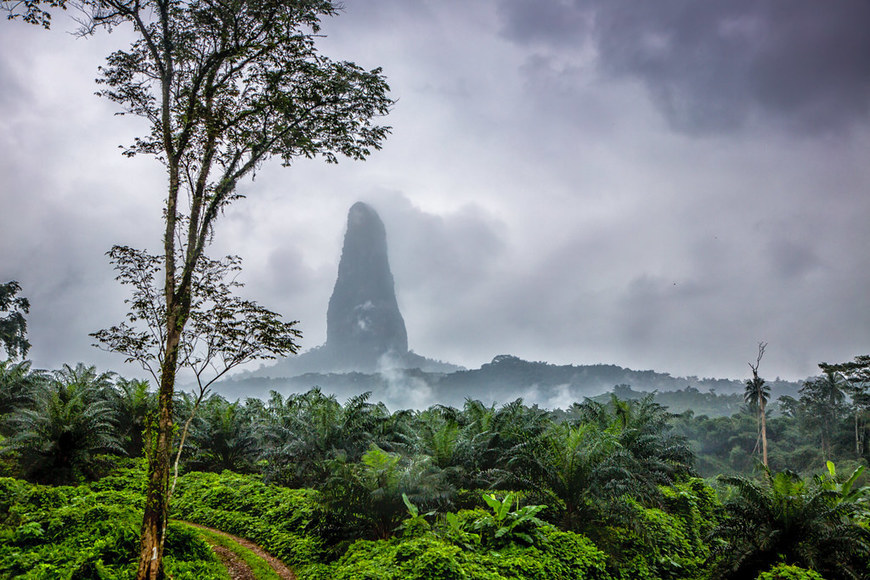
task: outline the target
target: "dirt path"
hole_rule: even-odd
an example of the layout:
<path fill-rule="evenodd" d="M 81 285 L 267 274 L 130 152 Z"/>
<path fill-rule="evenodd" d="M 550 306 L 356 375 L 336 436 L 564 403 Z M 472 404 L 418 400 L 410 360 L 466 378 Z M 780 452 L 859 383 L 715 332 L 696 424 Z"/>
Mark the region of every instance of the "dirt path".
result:
<path fill-rule="evenodd" d="M 259 546 L 247 540 L 222 531 L 190 522 L 182 522 L 188 525 L 215 533 L 228 538 L 247 548 L 269 564 L 276 574 L 283 580 L 297 580 L 295 574 L 282 562 L 265 551 Z M 216 545 L 212 548 L 226 566 L 233 580 L 256 580 L 248 565 L 229 550 L 220 546 Z M 225 561 L 223 553 L 230 554 Z"/>
<path fill-rule="evenodd" d="M 251 568 L 232 551 L 218 544 L 215 544 L 210 547 L 227 570 L 232 580 L 257 580 Z"/>

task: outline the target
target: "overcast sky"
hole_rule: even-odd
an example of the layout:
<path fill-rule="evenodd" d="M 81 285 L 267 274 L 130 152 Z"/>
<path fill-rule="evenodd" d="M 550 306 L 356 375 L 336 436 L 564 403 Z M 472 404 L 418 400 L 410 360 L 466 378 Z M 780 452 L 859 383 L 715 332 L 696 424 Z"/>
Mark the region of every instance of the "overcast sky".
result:
<path fill-rule="evenodd" d="M 212 255 L 234 253 L 244 257 L 246 292 L 264 305 L 300 321 L 307 349 L 325 341 L 327 304 L 335 279 L 347 210 L 358 199 L 372 204 L 386 224 L 393 274 L 412 349 L 423 355 L 475 368 L 501 353 L 556 363 L 605 363 L 686 375 L 746 378 L 759 341 L 769 342 L 761 375 L 798 379 L 815 373 L 818 361 L 839 362 L 870 351 L 870 5 L 863 0 L 830 2 L 722 0 L 716 2 L 581 0 L 347 0 L 344 13 L 324 24 L 323 52 L 370 68 L 382 66 L 397 102 L 387 121 L 394 131 L 383 149 L 365 162 L 266 164 L 219 223 Z M 144 131 L 137 119 L 113 116 L 114 105 L 94 96 L 96 70 L 110 50 L 129 42 L 124 29 L 85 40 L 63 33 L 74 25 L 59 15 L 51 32 L 15 22 L 0 22 L 0 282 L 17 279 L 32 304 L 28 327 L 34 365 L 45 369 L 82 361 L 133 376 L 136 369 L 90 346 L 89 333 L 122 320 L 124 295 L 104 254 L 115 242 L 159 251 L 165 175 L 156 161 L 121 157 L 118 147 Z"/>

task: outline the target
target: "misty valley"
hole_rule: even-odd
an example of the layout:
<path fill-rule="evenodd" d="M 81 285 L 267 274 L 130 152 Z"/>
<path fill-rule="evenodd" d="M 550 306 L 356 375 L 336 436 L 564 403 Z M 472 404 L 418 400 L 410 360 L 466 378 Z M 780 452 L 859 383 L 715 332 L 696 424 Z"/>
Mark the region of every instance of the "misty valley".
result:
<path fill-rule="evenodd" d="M 372 207 L 359 202 L 350 208 L 336 285 L 327 310 L 327 343 L 297 355 L 295 323 L 280 324 L 255 303 L 237 302 L 225 281 L 239 267 L 237 259 L 206 260 L 195 281 L 208 301 L 192 312 L 184 340 L 184 376 L 196 379 L 175 391 L 172 401 L 172 470 L 164 481 L 170 508 L 162 570 L 170 578 L 427 579 L 858 579 L 870 577 L 870 487 L 866 473 L 870 409 L 870 356 L 835 365 L 820 364 L 821 375 L 798 382 L 765 379 L 759 371 L 767 344 L 760 343 L 749 380 L 683 378 L 611 365 L 555 365 L 502 354 L 475 370 L 418 355 L 410 349 L 390 270 L 384 225 Z M 21 326 L 3 339 L 9 359 L 0 363 L 0 574 L 5 578 L 134 578 L 146 497 L 144 487 L 158 434 L 158 373 L 146 348 L 150 335 L 120 324 L 91 336 L 150 370 L 154 381 L 124 378 L 82 363 L 51 371 L 33 369 L 23 357 L 29 347 Z M 110 254 L 122 281 L 136 289 L 129 324 L 150 320 L 151 331 L 162 323 L 161 300 L 151 290 L 160 257 L 118 246 Z M 29 305 L 14 282 L 3 286 L 5 318 L 23 323 Z M 228 376 L 228 371 L 258 358 L 269 363 Z M 274 338 L 256 338 L 256 328 L 269 328 Z"/>

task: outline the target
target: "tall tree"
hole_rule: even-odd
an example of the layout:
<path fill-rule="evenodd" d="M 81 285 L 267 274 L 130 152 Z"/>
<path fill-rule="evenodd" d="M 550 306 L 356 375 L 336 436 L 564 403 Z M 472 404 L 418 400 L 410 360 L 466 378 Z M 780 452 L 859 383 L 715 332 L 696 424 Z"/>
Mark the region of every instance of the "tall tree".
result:
<path fill-rule="evenodd" d="M 14 280 L 4 284 L 0 284 L 0 342 L 7 354 L 8 358 L 13 359 L 26 356 L 31 345 L 26 338 L 26 320 L 24 316 L 29 312 L 29 302 L 26 298 L 16 296 L 21 290 L 19 283 Z"/>
<path fill-rule="evenodd" d="M 104 88 L 99 94 L 119 104 L 124 112 L 146 119 L 151 129 L 126 148 L 125 155 L 151 154 L 165 166 L 167 174 L 163 242 L 163 292 L 166 314 L 158 397 L 158 425 L 149 459 L 148 486 L 137 578 L 161 578 L 173 428 L 172 403 L 183 334 L 194 299 L 193 280 L 205 248 L 214 233 L 216 219 L 227 205 L 241 196 L 235 186 L 270 157 L 277 156 L 288 166 L 295 158 L 320 156 L 335 163 L 339 154 L 361 160 L 380 147 L 390 128 L 373 123 L 374 118 L 386 114 L 392 104 L 381 69 L 367 71 L 350 62 L 335 62 L 319 54 L 313 43 L 322 18 L 338 13 L 332 0 L 72 0 L 66 3 L 80 11 L 81 34 L 88 35 L 100 28 L 130 27 L 136 38 L 129 48 L 111 53 L 98 81 Z M 16 15 L 38 24 L 48 24 L 44 8 L 64 4 L 64 0 L 3 0 L 2 5 Z"/>
<path fill-rule="evenodd" d="M 744 401 L 756 410 L 758 418 L 759 428 L 762 450 L 762 460 L 765 467 L 768 467 L 768 452 L 766 422 L 766 406 L 769 400 L 771 391 L 765 380 L 759 376 L 758 369 L 766 348 L 767 344 L 761 341 L 758 345 L 758 352 L 755 364 L 749 363 L 752 373 L 752 378 L 746 381 L 746 385 L 744 395 Z"/>
<path fill-rule="evenodd" d="M 831 456 L 831 444 L 830 437 L 837 423 L 842 417 L 845 407 L 844 403 L 846 398 L 846 381 L 835 371 L 827 369 L 822 376 L 807 380 L 801 388 L 800 404 L 805 411 L 803 415 L 806 421 L 819 431 L 823 457 L 828 460 Z"/>
<path fill-rule="evenodd" d="M 836 364 L 820 363 L 819 367 L 826 373 L 831 372 L 841 376 L 847 383 L 846 389 L 850 397 L 854 421 L 855 448 L 856 454 L 859 458 L 864 455 L 868 417 L 870 419 L 870 355 L 858 355 L 852 361 Z"/>

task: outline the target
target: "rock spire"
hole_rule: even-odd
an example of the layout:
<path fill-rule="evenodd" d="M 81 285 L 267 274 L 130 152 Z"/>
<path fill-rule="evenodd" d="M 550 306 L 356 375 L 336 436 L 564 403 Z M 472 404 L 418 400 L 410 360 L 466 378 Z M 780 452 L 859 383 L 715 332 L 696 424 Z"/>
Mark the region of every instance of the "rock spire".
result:
<path fill-rule="evenodd" d="M 325 348 L 332 360 L 340 366 L 359 369 L 375 369 L 384 355 L 402 359 L 408 352 L 408 342 L 405 324 L 397 303 L 393 277 L 389 265 L 385 227 L 376 211 L 365 203 L 357 202 L 349 210 L 345 237 L 336 282 L 327 310 L 327 339 Z"/>

